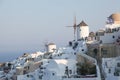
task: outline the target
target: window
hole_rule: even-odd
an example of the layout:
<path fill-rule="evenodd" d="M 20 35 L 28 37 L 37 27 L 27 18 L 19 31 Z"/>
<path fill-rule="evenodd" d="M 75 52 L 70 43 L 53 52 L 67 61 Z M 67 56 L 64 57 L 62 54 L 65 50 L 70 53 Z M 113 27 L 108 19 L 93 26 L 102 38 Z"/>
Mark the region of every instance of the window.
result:
<path fill-rule="evenodd" d="M 72 42 L 70 40 L 69 45 L 70 46 L 72 46 Z"/>
<path fill-rule="evenodd" d="M 115 38 L 115 36 L 112 37 Z"/>
<path fill-rule="evenodd" d="M 28 65 L 28 71 L 30 67 Z"/>
<path fill-rule="evenodd" d="M 52 73 L 53 77 L 55 74 L 56 73 Z"/>
<path fill-rule="evenodd" d="M 69 70 L 69 73 L 72 74 L 72 70 Z"/>
<path fill-rule="evenodd" d="M 102 44 L 102 40 L 100 40 L 100 44 Z"/>
<path fill-rule="evenodd" d="M 98 52 L 98 49 L 96 48 L 94 49 L 93 50 L 93 51 L 95 55 L 96 56 Z"/>
<path fill-rule="evenodd" d="M 96 36 L 95 39 L 96 40 L 97 40 Z"/>
<path fill-rule="evenodd" d="M 81 50 L 84 51 L 84 49 Z"/>
<path fill-rule="evenodd" d="M 104 50 L 103 48 L 102 52 L 103 54 L 107 54 L 107 50 Z"/>
<path fill-rule="evenodd" d="M 117 63 L 117 67 L 120 67 L 120 63 Z"/>
<path fill-rule="evenodd" d="M 29 77 L 29 75 L 26 76 Z"/>

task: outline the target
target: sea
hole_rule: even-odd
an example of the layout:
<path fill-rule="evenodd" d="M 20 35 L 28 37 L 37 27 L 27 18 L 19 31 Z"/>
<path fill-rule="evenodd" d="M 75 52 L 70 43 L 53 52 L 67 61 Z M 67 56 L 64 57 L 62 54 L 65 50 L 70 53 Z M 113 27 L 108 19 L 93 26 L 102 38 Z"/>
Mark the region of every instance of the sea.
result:
<path fill-rule="evenodd" d="M 23 54 L 24 53 L 19 53 L 15 52 L 17 53 L 0 53 L 1 57 L 0 55 L 0 63 L 7 62 L 9 62 L 17 58 Z"/>
<path fill-rule="evenodd" d="M 20 51 L 16 52 L 18 51 L 14 52 L 4 52 L 0 53 L 0 63 L 6 62 L 10 62 L 16 59 L 21 56 L 25 53 L 29 53 L 29 54 L 37 52 L 38 51 L 32 50 L 28 50 L 30 51 Z M 39 51 L 41 51 L 40 49 Z"/>

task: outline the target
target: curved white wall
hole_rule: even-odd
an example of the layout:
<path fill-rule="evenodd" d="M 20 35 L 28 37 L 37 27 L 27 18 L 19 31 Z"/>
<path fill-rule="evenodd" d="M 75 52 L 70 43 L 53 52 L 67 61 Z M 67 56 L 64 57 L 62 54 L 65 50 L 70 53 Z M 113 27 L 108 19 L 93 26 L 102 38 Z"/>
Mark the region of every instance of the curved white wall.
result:
<path fill-rule="evenodd" d="M 89 27 L 87 26 L 81 26 L 80 29 L 80 38 L 84 38 L 89 36 Z"/>
<path fill-rule="evenodd" d="M 56 49 L 56 45 L 48 45 L 48 52 L 54 52 L 54 49 Z"/>

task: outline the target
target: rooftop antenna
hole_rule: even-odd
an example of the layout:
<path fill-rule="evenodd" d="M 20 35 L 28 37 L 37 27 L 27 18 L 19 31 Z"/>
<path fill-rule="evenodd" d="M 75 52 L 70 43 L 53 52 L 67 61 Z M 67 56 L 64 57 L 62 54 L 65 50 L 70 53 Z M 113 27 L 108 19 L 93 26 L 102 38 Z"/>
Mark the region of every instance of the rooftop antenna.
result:
<path fill-rule="evenodd" d="M 74 40 L 76 40 L 76 26 L 77 28 L 76 21 L 76 14 L 74 17 L 74 21 L 73 26 L 66 26 L 69 27 L 73 27 L 74 31 Z"/>

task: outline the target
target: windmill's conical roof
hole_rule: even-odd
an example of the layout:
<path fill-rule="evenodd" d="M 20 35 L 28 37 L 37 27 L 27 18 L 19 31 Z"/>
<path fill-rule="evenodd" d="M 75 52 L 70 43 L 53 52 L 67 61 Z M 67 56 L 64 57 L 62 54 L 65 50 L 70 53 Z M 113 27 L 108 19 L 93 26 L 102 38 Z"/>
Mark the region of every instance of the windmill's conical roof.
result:
<path fill-rule="evenodd" d="M 89 26 L 83 21 L 81 21 L 80 24 L 78 24 L 79 27 L 84 26 Z"/>

